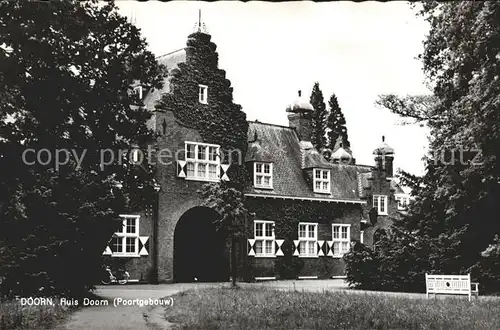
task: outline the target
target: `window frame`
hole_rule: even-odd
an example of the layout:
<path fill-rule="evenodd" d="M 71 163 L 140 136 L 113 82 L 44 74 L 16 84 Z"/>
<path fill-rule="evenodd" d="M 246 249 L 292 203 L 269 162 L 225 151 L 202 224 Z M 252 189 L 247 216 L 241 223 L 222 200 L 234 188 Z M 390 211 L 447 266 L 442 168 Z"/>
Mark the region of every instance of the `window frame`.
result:
<path fill-rule="evenodd" d="M 111 257 L 140 257 L 139 252 L 139 227 L 140 215 L 120 214 L 119 217 L 122 218 L 122 227 L 121 231 L 118 231 L 114 233 L 112 238 L 110 242 L 111 242 L 116 238 L 122 238 L 121 247 L 122 252 L 112 252 Z M 135 233 L 126 233 L 127 227 L 127 219 L 135 219 Z M 126 252 L 127 244 L 127 238 L 134 238 L 135 242 L 134 247 L 134 252 Z"/>
<path fill-rule="evenodd" d="M 313 192 L 317 193 L 330 194 L 331 192 L 331 171 L 328 169 L 318 168 L 314 168 L 313 171 Z M 323 185 L 323 183 L 327 183 L 328 185 L 328 189 L 326 190 L 322 189 Z M 327 174 L 327 179 L 323 179 L 323 173 L 326 172 Z M 320 184 L 320 189 L 316 189 L 316 183 L 319 182 Z M 316 178 L 316 174 L 318 171 L 320 174 L 320 178 Z"/>
<path fill-rule="evenodd" d="M 388 196 L 386 195 L 373 195 L 372 202 L 372 206 L 375 207 L 375 200 L 377 200 L 377 213 L 380 215 L 388 215 Z M 382 197 L 384 201 L 384 212 L 381 212 L 381 201 Z"/>
<path fill-rule="evenodd" d="M 142 85 L 137 85 L 139 86 L 134 86 L 133 89 L 134 94 L 138 93 L 139 100 L 142 100 L 143 98 L 143 89 Z"/>
<path fill-rule="evenodd" d="M 220 146 L 215 144 L 201 143 L 202 142 L 185 141 L 185 150 L 186 172 L 186 180 L 200 181 L 213 182 L 220 182 L 220 170 L 221 166 L 220 161 Z M 210 178 L 210 165 L 216 165 L 216 174 L 215 178 Z M 194 145 L 194 158 L 188 157 L 188 145 Z M 204 163 L 205 167 L 205 176 L 203 177 L 198 175 L 199 171 L 199 165 Z M 189 164 L 194 164 L 194 176 L 189 176 L 187 168 Z M 203 147 L 206 148 L 204 152 L 204 159 L 198 159 L 199 153 L 199 147 Z M 211 160 L 210 157 L 213 153 L 210 153 L 210 148 L 215 148 L 215 156 L 216 160 Z"/>
<path fill-rule="evenodd" d="M 344 254 L 350 251 L 351 241 L 351 224 L 335 223 L 333 224 L 332 225 L 332 253 L 334 258 L 342 258 Z M 343 228 L 346 227 L 347 229 L 347 238 L 342 238 L 342 228 Z M 339 227 L 339 237 L 335 239 L 335 227 Z M 347 249 L 346 251 L 342 251 L 342 243 L 344 243 L 347 242 Z M 335 243 L 339 243 L 339 253 L 335 253 Z"/>
<path fill-rule="evenodd" d="M 254 162 L 254 178 L 253 176 L 254 182 L 254 186 L 255 188 L 264 189 L 273 189 L 273 163 L 267 162 Z M 269 177 L 269 185 L 265 185 L 263 184 L 264 180 L 265 177 Z M 261 185 L 257 184 L 257 178 L 258 176 L 262 177 L 262 181 Z M 266 165 L 269 166 L 269 173 L 264 173 L 264 169 Z M 262 165 L 262 172 L 257 172 L 257 169 L 258 165 Z"/>
<path fill-rule="evenodd" d="M 401 211 L 404 210 L 408 209 L 409 199 L 407 196 L 403 195 L 396 195 L 395 197 L 397 204 L 397 209 Z M 404 206 L 400 206 L 400 203 L 403 199 L 404 201 Z"/>
<path fill-rule="evenodd" d="M 274 258 L 275 256 L 275 221 L 265 220 L 254 220 L 254 245 L 255 257 Z M 257 236 L 257 224 L 262 224 L 262 235 Z M 271 252 L 269 253 L 266 252 L 266 242 L 271 240 Z M 257 245 L 256 247 L 258 241 L 262 241 L 262 252 L 260 253 L 257 252 Z M 271 225 L 271 236 L 266 236 L 266 226 Z"/>
<path fill-rule="evenodd" d="M 318 239 L 318 223 L 308 222 L 299 222 L 298 227 L 298 235 L 299 245 L 297 248 L 299 253 L 299 257 L 308 258 L 318 258 L 318 249 L 317 245 Z M 314 242 L 314 254 L 309 253 L 309 242 Z M 306 253 L 302 254 L 300 250 L 300 246 L 302 243 L 306 243 L 306 250 L 305 248 Z M 301 237 L 300 232 L 301 234 L 300 227 L 305 225 L 305 237 Z M 310 226 L 314 226 L 314 237 L 309 237 L 310 230 Z"/>
<path fill-rule="evenodd" d="M 199 103 L 204 104 L 208 104 L 208 86 L 206 85 L 200 84 L 198 85 L 199 89 Z"/>
<path fill-rule="evenodd" d="M 139 164 L 139 152 L 143 152 L 138 147 L 134 147 L 130 152 L 130 162 L 133 164 Z M 141 161 L 142 163 L 144 160 L 144 154 L 142 154 Z"/>

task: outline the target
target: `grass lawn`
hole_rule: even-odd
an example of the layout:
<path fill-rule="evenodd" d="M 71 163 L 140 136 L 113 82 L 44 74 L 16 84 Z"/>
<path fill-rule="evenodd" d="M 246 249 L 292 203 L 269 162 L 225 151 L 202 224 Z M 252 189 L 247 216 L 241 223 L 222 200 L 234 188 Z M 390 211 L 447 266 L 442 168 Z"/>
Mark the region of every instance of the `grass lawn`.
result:
<path fill-rule="evenodd" d="M 466 297 L 443 299 L 415 299 L 391 296 L 355 294 L 341 291 L 316 293 L 312 292 L 290 292 L 259 288 L 216 288 L 210 289 L 186 291 L 173 296 L 174 306 L 165 308 L 165 317 L 168 322 L 174 323 L 173 329 L 326 329 L 500 329 L 500 300 L 480 300 L 469 303 Z"/>
<path fill-rule="evenodd" d="M 19 301 L 0 302 L 0 330 L 15 329 L 51 329 L 57 323 L 63 320 L 72 310 L 69 307 L 59 306 L 58 300 L 54 298 L 54 306 L 21 306 Z"/>

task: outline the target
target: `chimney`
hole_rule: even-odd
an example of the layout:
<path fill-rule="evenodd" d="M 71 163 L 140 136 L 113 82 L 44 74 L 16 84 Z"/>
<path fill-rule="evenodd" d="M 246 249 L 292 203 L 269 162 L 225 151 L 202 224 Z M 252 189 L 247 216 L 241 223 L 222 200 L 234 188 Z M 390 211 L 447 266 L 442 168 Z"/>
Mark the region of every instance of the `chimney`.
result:
<path fill-rule="evenodd" d="M 312 116 L 314 109 L 307 99 L 302 97 L 301 91 L 299 89 L 298 94 L 298 98 L 293 101 L 287 108 L 289 123 L 289 127 L 293 127 L 297 131 L 300 141 L 305 141 L 310 142 L 312 133 Z"/>
<path fill-rule="evenodd" d="M 375 157 L 375 162 L 377 170 L 385 173 L 386 177 L 390 178 L 394 176 L 393 169 L 394 153 L 394 149 L 388 145 L 385 141 L 385 136 L 382 136 L 382 143 L 375 149 L 373 153 Z"/>

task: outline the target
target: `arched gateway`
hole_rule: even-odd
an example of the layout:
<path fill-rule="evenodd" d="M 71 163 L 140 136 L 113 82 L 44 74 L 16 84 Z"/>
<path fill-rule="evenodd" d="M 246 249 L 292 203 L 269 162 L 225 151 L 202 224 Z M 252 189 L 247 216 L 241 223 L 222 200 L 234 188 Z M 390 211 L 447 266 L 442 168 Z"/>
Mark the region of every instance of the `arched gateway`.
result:
<path fill-rule="evenodd" d="M 213 223 L 219 218 L 219 214 L 215 211 L 206 207 L 194 207 L 184 213 L 179 220 L 176 226 L 174 234 L 174 282 L 190 282 L 197 281 L 212 282 L 227 281 L 229 278 L 229 270 L 228 259 L 225 247 L 225 241 L 223 233 L 216 230 L 216 225 Z"/>

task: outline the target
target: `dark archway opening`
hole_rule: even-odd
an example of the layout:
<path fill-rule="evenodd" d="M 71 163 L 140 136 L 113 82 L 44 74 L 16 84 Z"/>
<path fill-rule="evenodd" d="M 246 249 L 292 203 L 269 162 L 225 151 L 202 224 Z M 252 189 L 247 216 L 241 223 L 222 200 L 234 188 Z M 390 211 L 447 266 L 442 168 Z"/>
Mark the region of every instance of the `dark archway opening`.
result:
<path fill-rule="evenodd" d="M 176 226 L 174 234 L 174 282 L 192 282 L 196 281 L 205 282 L 220 282 L 229 280 L 229 266 L 228 259 L 225 247 L 225 240 L 224 235 L 221 231 L 217 231 L 214 222 L 219 218 L 219 214 L 215 211 L 206 207 L 195 207 L 184 213 L 179 220 Z"/>

